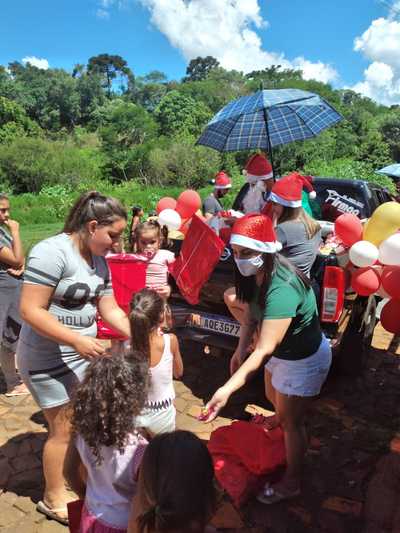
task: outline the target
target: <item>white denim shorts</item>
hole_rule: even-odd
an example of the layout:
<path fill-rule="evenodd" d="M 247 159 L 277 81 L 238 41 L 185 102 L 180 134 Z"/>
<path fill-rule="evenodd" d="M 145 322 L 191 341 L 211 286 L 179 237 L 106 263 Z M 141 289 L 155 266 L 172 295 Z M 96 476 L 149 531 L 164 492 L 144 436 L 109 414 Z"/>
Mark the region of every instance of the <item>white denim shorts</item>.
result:
<path fill-rule="evenodd" d="M 332 355 L 329 341 L 323 336 L 319 349 L 312 355 L 304 359 L 291 361 L 278 358 L 273 356 L 264 367 L 272 376 L 271 382 L 275 390 L 283 394 L 291 396 L 309 397 L 316 396 L 320 393 L 321 388 L 327 377 L 331 365 Z"/>

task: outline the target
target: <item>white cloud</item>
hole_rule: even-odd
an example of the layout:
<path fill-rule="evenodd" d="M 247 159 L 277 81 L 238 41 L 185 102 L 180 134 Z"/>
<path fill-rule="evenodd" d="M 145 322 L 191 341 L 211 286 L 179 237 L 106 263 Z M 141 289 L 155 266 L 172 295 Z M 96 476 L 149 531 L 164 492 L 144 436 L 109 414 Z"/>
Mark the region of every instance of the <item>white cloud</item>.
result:
<path fill-rule="evenodd" d="M 108 10 L 100 8 L 96 10 L 96 16 L 101 19 L 109 19 L 110 15 Z"/>
<path fill-rule="evenodd" d="M 34 56 L 27 56 L 22 59 L 22 62 L 24 65 L 29 64 L 40 69 L 46 70 L 49 68 L 49 64 L 47 59 L 42 58 L 38 58 Z"/>
<path fill-rule="evenodd" d="M 308 60 L 303 57 L 299 57 L 292 61 L 294 67 L 298 69 L 302 70 L 304 79 L 308 80 L 313 79 L 326 83 L 334 81 L 338 79 L 338 73 L 331 65 L 323 63 L 320 61 L 314 63 Z"/>
<path fill-rule="evenodd" d="M 139 0 L 150 11 L 152 24 L 160 30 L 168 39 L 172 46 L 180 50 L 187 61 L 199 56 L 205 56 L 210 55 L 218 59 L 223 68 L 248 72 L 254 70 L 263 69 L 272 65 L 279 65 L 283 68 L 295 68 L 302 69 L 306 79 L 315 79 L 326 82 L 334 81 L 339 76 L 334 68 L 321 62 L 314 63 L 301 57 L 290 60 L 285 57 L 283 53 L 267 51 L 263 49 L 261 39 L 255 30 L 264 27 L 268 24 L 262 17 L 258 0 Z"/>
<path fill-rule="evenodd" d="M 354 44 L 354 50 L 363 54 L 371 63 L 364 72 L 364 80 L 356 84 L 352 89 L 381 103 L 388 105 L 400 103 L 400 22 L 393 18 L 397 11 L 397 6 L 400 6 L 400 1 L 396 1 L 392 5 L 388 18 L 379 18 L 373 21 L 368 29 L 360 36 L 355 39 Z"/>

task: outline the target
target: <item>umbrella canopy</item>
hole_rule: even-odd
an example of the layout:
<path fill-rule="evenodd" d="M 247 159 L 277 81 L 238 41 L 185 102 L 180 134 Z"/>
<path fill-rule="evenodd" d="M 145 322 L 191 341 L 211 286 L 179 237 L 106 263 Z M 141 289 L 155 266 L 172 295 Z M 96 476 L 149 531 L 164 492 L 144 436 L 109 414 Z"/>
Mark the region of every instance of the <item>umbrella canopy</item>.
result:
<path fill-rule="evenodd" d="M 388 166 L 387 166 L 377 171 L 376 172 L 376 173 L 386 175 L 393 178 L 397 181 L 398 180 L 400 180 L 400 164 L 393 164 Z"/>
<path fill-rule="evenodd" d="M 304 140 L 315 136 L 325 129 L 340 121 L 343 117 L 329 104 L 321 97 L 313 93 L 296 89 L 278 89 L 274 90 L 261 90 L 249 96 L 245 96 L 231 102 L 219 111 L 208 124 L 196 143 L 207 146 L 222 152 L 261 148 L 270 151 L 273 147 L 299 140 Z"/>

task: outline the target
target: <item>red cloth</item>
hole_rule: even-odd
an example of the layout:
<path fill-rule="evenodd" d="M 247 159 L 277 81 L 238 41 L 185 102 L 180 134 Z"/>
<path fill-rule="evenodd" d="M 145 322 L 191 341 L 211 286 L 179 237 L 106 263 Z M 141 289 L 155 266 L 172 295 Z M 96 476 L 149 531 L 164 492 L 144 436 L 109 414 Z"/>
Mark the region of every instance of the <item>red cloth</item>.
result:
<path fill-rule="evenodd" d="M 210 227 L 197 216 L 194 215 L 188 231 L 183 242 L 179 256 L 173 265 L 172 274 L 182 295 L 189 304 L 196 305 L 199 301 L 199 294 L 201 289 L 208 279 L 219 260 L 225 246 L 224 242 L 220 239 Z"/>
<path fill-rule="evenodd" d="M 84 501 L 82 500 L 75 500 L 67 504 L 68 514 L 69 527 L 70 533 L 80 533 L 80 525 L 81 517 Z"/>
<path fill-rule="evenodd" d="M 237 421 L 228 426 L 219 428 L 212 433 L 208 446 L 213 459 L 216 478 L 220 484 L 228 493 L 237 507 L 241 505 L 258 491 L 269 477 L 285 464 L 286 460 L 283 431 L 278 427 L 270 431 L 265 431 L 261 425 L 249 422 Z"/>
<path fill-rule="evenodd" d="M 113 290 L 115 298 L 119 306 L 128 314 L 130 305 L 133 294 L 145 287 L 146 283 L 146 273 L 147 263 L 139 260 L 129 254 L 114 254 L 106 257 L 111 274 Z M 97 323 L 98 331 L 97 337 L 103 339 L 116 339 L 125 340 L 121 335 L 110 328 L 98 317 Z"/>

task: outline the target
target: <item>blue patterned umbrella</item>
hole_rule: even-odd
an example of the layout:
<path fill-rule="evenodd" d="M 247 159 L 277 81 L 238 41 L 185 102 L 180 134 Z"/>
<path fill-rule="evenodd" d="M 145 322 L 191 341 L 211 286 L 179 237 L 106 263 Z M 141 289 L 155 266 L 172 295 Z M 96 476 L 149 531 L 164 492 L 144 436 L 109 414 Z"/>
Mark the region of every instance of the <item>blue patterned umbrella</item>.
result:
<path fill-rule="evenodd" d="M 253 149 L 266 149 L 270 154 L 273 147 L 286 144 L 295 141 L 311 138 L 343 119 L 337 111 L 321 97 L 313 93 L 296 89 L 278 89 L 274 90 L 261 90 L 249 96 L 245 96 L 231 102 L 219 111 L 208 124 L 196 143 L 207 146 L 223 152 Z"/>
<path fill-rule="evenodd" d="M 397 181 L 400 180 L 400 164 L 393 164 L 388 166 L 387 166 L 377 171 L 376 172 L 376 173 L 389 176 Z"/>

